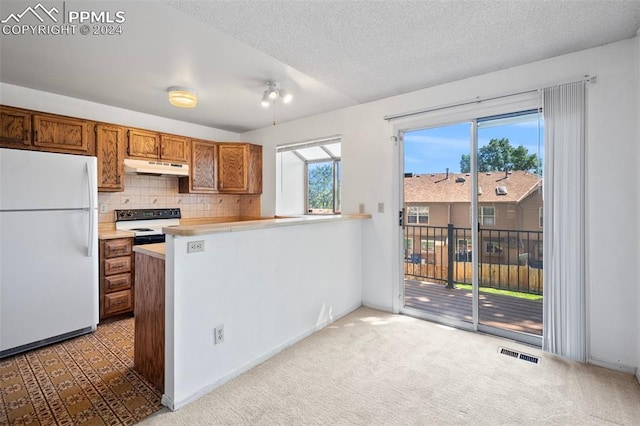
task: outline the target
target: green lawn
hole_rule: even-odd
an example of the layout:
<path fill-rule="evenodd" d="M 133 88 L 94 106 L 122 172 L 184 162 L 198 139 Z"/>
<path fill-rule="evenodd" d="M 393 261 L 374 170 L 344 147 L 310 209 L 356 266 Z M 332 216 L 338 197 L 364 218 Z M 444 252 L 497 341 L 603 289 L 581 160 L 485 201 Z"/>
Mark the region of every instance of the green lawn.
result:
<path fill-rule="evenodd" d="M 479 291 L 485 293 L 499 294 L 502 295 L 519 298 L 530 300 L 542 300 L 543 296 L 541 295 L 532 294 L 513 291 L 482 287 L 480 287 Z M 467 284 L 455 283 L 456 287 L 463 289 L 471 290 L 472 286 Z"/>

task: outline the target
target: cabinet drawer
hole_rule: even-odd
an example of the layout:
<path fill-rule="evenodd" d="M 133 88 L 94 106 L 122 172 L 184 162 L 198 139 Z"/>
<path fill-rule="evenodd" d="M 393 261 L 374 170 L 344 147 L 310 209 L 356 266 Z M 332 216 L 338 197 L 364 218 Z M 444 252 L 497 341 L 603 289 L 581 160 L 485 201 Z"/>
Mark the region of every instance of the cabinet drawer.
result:
<path fill-rule="evenodd" d="M 104 295 L 104 316 L 110 315 L 116 313 L 129 311 L 133 309 L 133 305 L 132 290 L 125 290 Z"/>
<path fill-rule="evenodd" d="M 132 252 L 132 239 L 128 238 L 118 239 L 109 240 L 105 241 L 104 246 L 104 258 L 110 258 L 124 256 L 129 256 Z"/>
<path fill-rule="evenodd" d="M 104 284 L 104 292 L 107 293 L 129 289 L 131 288 L 132 280 L 132 273 L 128 273 L 124 274 L 116 275 L 105 277 Z"/>
<path fill-rule="evenodd" d="M 124 273 L 131 271 L 131 257 L 118 257 L 120 258 L 105 259 L 104 264 L 104 272 L 105 276 Z"/>

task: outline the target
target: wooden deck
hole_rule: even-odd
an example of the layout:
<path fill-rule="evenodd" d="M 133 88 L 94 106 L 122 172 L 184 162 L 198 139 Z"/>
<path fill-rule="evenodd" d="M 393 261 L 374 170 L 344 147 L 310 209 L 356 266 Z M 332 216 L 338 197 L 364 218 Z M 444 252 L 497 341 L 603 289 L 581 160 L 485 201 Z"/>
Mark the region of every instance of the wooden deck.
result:
<path fill-rule="evenodd" d="M 542 301 L 534 301 L 501 295 L 484 293 L 481 292 L 479 298 L 479 320 L 481 324 L 537 335 L 542 335 L 542 320 L 543 312 Z M 424 311 L 428 313 L 472 322 L 472 291 L 463 289 L 448 289 L 442 284 L 428 283 L 410 280 L 405 280 L 405 306 Z"/>

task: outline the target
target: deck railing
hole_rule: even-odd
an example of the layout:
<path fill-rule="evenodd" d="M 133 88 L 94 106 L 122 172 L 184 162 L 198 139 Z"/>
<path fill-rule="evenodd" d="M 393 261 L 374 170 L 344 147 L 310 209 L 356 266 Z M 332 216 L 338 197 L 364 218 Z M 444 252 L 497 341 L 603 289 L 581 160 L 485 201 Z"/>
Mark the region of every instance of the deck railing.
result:
<path fill-rule="evenodd" d="M 405 225 L 404 230 L 405 252 L 404 273 L 407 278 L 429 280 L 441 282 L 452 288 L 456 283 L 472 284 L 472 257 L 479 253 L 479 286 L 536 294 L 543 294 L 543 254 L 542 250 L 543 236 L 541 231 L 531 231 L 492 229 L 480 229 L 478 249 L 471 246 L 471 228 L 459 228 L 452 226 Z"/>

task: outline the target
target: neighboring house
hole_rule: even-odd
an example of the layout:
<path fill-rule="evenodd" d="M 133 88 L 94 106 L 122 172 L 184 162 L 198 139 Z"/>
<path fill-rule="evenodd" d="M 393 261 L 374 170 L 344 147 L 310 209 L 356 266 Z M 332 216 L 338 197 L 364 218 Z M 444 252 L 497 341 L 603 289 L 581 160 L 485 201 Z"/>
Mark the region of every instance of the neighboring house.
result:
<path fill-rule="evenodd" d="M 480 230 L 481 262 L 516 264 L 528 263 L 532 266 L 541 266 L 542 254 L 542 180 L 538 175 L 524 171 L 482 173 L 478 174 L 478 219 Z M 439 263 L 445 261 L 446 251 L 441 248 L 447 244 L 447 224 L 453 224 L 454 230 L 456 261 L 470 261 L 473 250 L 471 246 L 471 174 L 451 173 L 438 174 L 406 175 L 404 181 L 405 219 L 405 237 L 406 257 L 416 262 Z"/>

